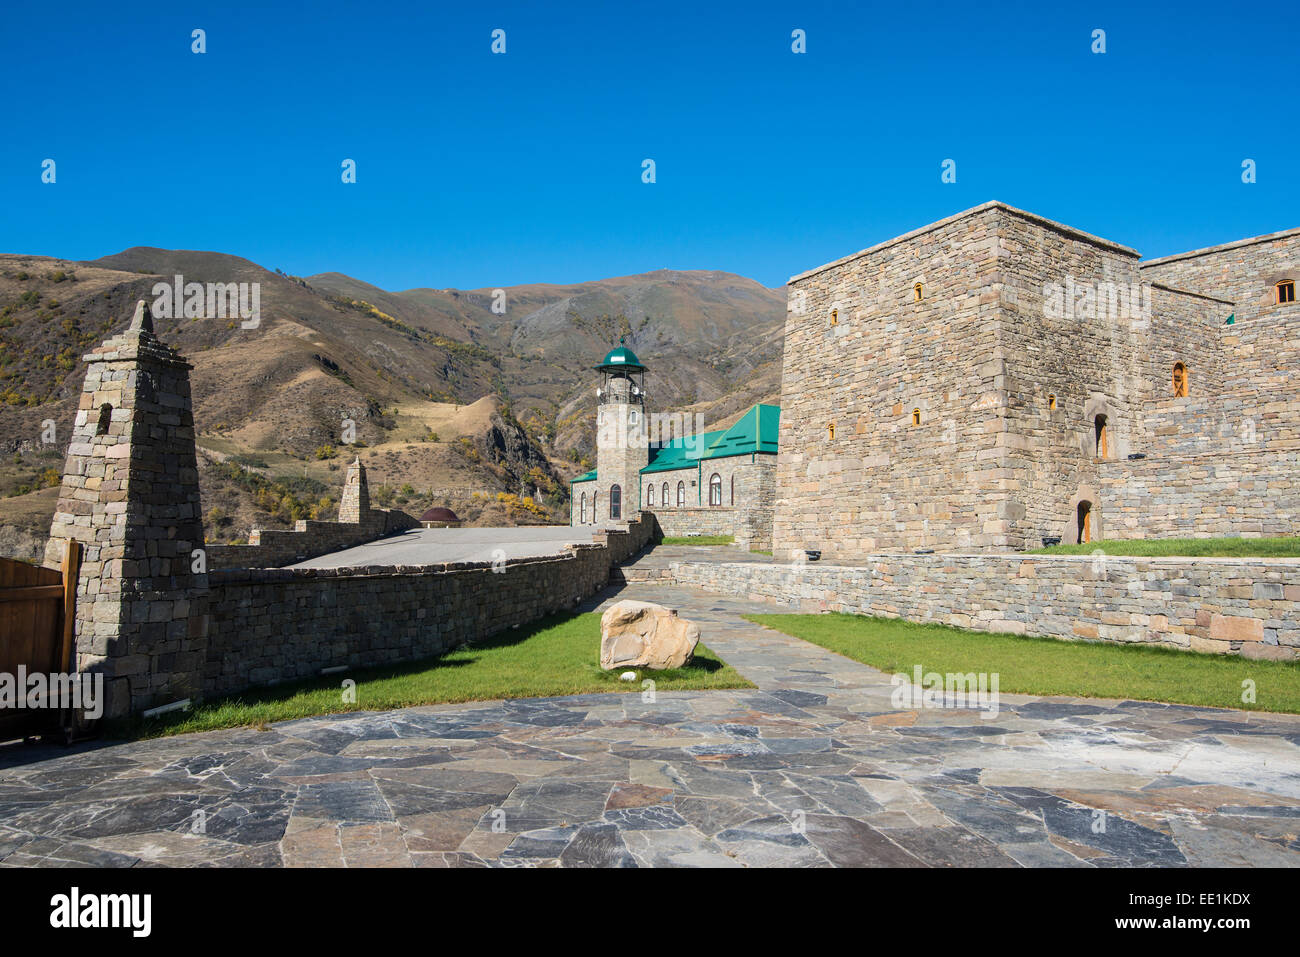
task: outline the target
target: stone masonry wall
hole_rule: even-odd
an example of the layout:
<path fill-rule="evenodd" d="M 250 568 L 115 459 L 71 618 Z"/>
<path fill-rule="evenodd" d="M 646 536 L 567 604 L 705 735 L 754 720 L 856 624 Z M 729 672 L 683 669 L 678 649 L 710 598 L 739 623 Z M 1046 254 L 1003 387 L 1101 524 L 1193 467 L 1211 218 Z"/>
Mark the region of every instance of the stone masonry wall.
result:
<path fill-rule="evenodd" d="M 1225 454 L 1221 452 L 1176 458 L 1106 463 L 1101 474 L 1099 493 L 1106 510 L 1105 537 L 1113 539 L 1190 538 L 1241 536 L 1249 537 L 1294 535 L 1300 532 L 1300 450 L 1277 453 L 1262 449 Z"/>
<path fill-rule="evenodd" d="M 638 554 L 652 538 L 654 522 L 634 519 L 626 528 L 596 532 L 593 544 L 569 546 L 563 556 L 512 560 L 494 567 L 493 563 L 449 563 L 437 565 L 332 569 L 261 569 L 216 571 L 209 573 L 211 627 L 203 681 L 205 695 L 235 693 L 246 688 L 317 676 L 323 668 L 343 666 L 354 668 L 419 660 L 569 608 L 607 585 L 611 566 Z"/>
<path fill-rule="evenodd" d="M 991 207 L 944 221 L 791 279 L 784 348 L 774 540 L 776 552 L 813 546 L 828 556 L 866 554 L 881 548 L 962 541 L 971 547 L 1003 547 L 1013 544 L 1004 516 L 1010 497 L 1004 486 L 998 435 L 1002 430 L 1003 364 L 993 361 L 998 340 L 997 322 L 988 321 L 998 296 L 993 289 L 999 258 L 998 211 Z M 921 425 L 913 426 L 912 409 L 920 409 Z M 922 283 L 922 299 L 915 300 L 914 284 Z"/>
<path fill-rule="evenodd" d="M 735 544 L 753 549 L 772 550 L 771 534 L 774 512 L 771 508 L 731 508 L 725 507 L 653 510 L 653 514 L 664 536 L 675 537 L 706 536 L 734 536 Z"/>
<path fill-rule="evenodd" d="M 966 555 L 873 555 L 862 565 L 672 562 L 666 580 L 808 612 L 837 611 L 1001 632 L 1162 646 L 1290 661 L 1300 656 L 1300 563 L 1293 560 L 1245 559 L 1129 558 L 1109 556 Z"/>
<path fill-rule="evenodd" d="M 1146 278 L 1174 287 L 1232 301 L 1237 322 L 1275 316 L 1300 313 L 1300 303 L 1277 305 L 1274 284 L 1285 279 L 1300 281 L 1300 229 L 1281 232 L 1144 262 L 1140 265 Z"/>
<path fill-rule="evenodd" d="M 439 655 L 458 646 L 568 608 L 605 585 L 609 566 L 608 549 L 597 545 L 580 545 L 563 557 L 509 561 L 495 573 L 491 563 L 463 563 L 427 566 L 360 569 L 265 569 L 210 572 L 211 627 L 203 685 L 205 695 L 233 693 L 251 687 L 317 676 L 322 669 L 343 666 L 354 668 L 411 661 Z"/>

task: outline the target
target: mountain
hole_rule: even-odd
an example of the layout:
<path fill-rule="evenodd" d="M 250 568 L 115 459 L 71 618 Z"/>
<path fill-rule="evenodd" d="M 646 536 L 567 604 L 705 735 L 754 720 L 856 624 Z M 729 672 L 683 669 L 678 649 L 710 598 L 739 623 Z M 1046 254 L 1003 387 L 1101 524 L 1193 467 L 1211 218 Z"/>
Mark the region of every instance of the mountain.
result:
<path fill-rule="evenodd" d="M 154 300 L 153 287 L 181 275 L 187 283 L 259 283 L 261 323 L 249 330 L 237 318 L 155 317 L 157 333 L 193 362 L 192 383 L 206 502 L 219 502 L 208 535 L 224 541 L 242 537 L 253 523 L 270 527 L 315 513 L 329 518 L 344 456 L 360 455 L 379 495 L 411 511 L 446 503 L 480 524 L 566 519 L 568 479 L 593 460 L 595 364 L 621 335 L 649 367 L 647 387 L 655 411 L 703 412 L 709 425 L 725 424 L 755 401 L 774 401 L 778 395 L 785 293 L 732 274 L 707 271 L 664 271 L 567 285 L 525 285 L 496 290 L 417 289 L 390 292 L 337 272 L 299 278 L 223 253 L 137 247 L 89 262 L 0 254 L 0 496 L 42 488 L 58 475 L 84 373 L 80 355 L 125 327 L 137 299 Z M 38 533 L 41 508 L 0 497 L 0 526 L 12 512 Z M 55 442 L 42 443 L 43 422 L 56 423 Z M 355 429 L 356 446 L 342 442 L 349 420 Z"/>

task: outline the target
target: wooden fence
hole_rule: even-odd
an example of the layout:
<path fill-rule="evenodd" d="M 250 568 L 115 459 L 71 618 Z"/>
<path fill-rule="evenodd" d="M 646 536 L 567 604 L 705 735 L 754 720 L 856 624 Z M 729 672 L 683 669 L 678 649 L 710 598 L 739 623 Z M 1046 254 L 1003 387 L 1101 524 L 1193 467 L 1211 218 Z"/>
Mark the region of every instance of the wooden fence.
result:
<path fill-rule="evenodd" d="M 73 647 L 76 593 L 82 550 L 80 542 L 69 541 L 61 572 L 10 559 L 0 558 L 0 673 L 17 677 L 20 665 L 29 673 L 70 673 L 73 669 Z M 6 709 L 0 710 L 0 741 L 56 731 L 68 724 L 68 716 L 55 709 Z"/>

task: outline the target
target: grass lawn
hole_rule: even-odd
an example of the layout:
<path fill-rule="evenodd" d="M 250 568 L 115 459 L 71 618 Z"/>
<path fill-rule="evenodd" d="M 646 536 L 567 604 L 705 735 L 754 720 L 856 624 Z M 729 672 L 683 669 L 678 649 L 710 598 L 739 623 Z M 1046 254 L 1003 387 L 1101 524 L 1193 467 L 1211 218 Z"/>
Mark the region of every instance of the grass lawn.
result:
<path fill-rule="evenodd" d="M 337 712 L 386 710 L 421 705 L 510 698 L 544 697 L 595 692 L 641 692 L 641 680 L 653 677 L 658 691 L 755 687 L 700 643 L 689 666 L 657 672 L 637 670 L 638 680 L 624 683 L 618 676 L 625 668 L 606 673 L 599 668 L 600 613 L 555 616 L 456 650 L 437 658 L 409 664 L 361 669 L 203 702 L 188 712 L 165 715 L 149 721 L 119 721 L 105 729 L 113 737 L 139 738 L 267 723 Z M 340 688 L 344 678 L 356 681 L 356 704 L 344 704 Z"/>
<path fill-rule="evenodd" d="M 734 544 L 734 536 L 728 535 L 718 535 L 712 536 L 701 535 L 693 536 L 664 537 L 659 544 L 668 545 L 699 545 L 703 546 L 724 545 Z"/>
<path fill-rule="evenodd" d="M 911 674 L 917 663 L 927 672 L 999 674 L 999 692 L 1146 700 L 1240 709 L 1300 713 L 1300 662 L 1270 662 L 1157 648 L 1142 648 L 963 630 L 946 626 L 844 614 L 764 614 L 744 616 L 748 620 L 799 638 L 887 672 Z M 1248 679 L 1255 683 L 1256 704 L 1242 703 L 1242 681 Z"/>
<path fill-rule="evenodd" d="M 1099 549 L 1109 555 L 1154 557 L 1169 556 L 1212 557 L 1300 557 L 1300 536 L 1265 538 L 1242 538 L 1238 537 L 1193 539 L 1103 540 L 1080 544 L 1064 544 L 1033 550 L 1031 554 L 1089 555 Z"/>

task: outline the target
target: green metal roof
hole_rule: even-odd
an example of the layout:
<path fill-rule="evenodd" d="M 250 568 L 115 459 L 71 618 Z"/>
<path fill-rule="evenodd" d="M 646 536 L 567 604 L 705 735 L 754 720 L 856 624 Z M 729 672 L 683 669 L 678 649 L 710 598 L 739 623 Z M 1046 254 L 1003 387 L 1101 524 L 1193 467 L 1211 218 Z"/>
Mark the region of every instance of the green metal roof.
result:
<path fill-rule="evenodd" d="M 702 458 L 708 459 L 759 452 L 775 454 L 778 449 L 778 438 L 780 406 L 757 404 L 750 409 L 718 439 L 710 444 Z"/>
<path fill-rule="evenodd" d="M 650 449 L 651 460 L 649 464 L 640 470 L 643 474 L 692 467 L 703 457 L 710 445 L 724 435 L 723 429 L 698 435 L 677 438 L 659 448 Z"/>
<path fill-rule="evenodd" d="M 631 350 L 622 345 L 611 350 L 605 357 L 601 364 L 594 368 L 600 371 L 637 370 L 643 371 L 645 367 Z"/>
<path fill-rule="evenodd" d="M 580 482 L 593 481 L 597 479 L 597 471 L 593 469 L 585 473 L 570 480 L 571 485 L 572 484 Z"/>
<path fill-rule="evenodd" d="M 730 428 L 708 432 L 701 435 L 677 438 L 660 448 L 650 450 L 651 458 L 649 465 L 640 470 L 642 474 L 694 467 L 701 460 L 755 453 L 776 454 L 778 447 L 778 435 L 780 408 L 774 405 L 759 404 L 752 407 Z"/>

